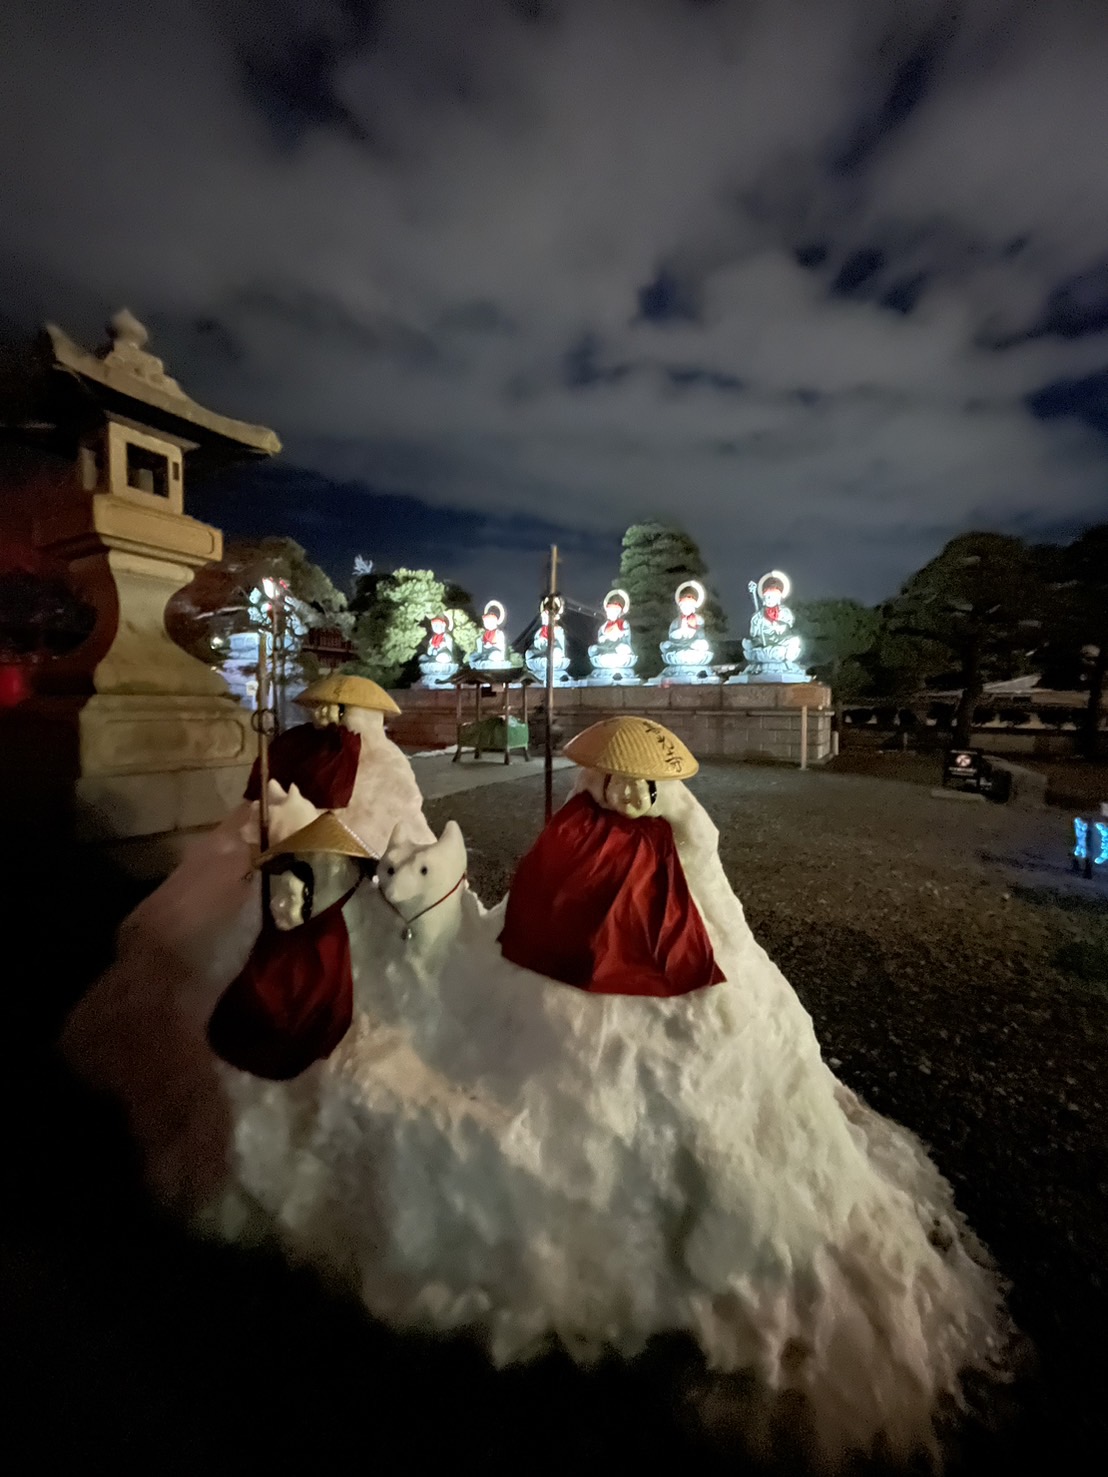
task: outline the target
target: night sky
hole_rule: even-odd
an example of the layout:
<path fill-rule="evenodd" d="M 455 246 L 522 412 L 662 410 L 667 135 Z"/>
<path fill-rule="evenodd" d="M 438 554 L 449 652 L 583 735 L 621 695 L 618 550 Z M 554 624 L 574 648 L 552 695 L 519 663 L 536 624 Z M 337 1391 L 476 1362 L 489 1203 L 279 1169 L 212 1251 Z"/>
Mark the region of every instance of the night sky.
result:
<path fill-rule="evenodd" d="M 188 510 L 233 532 L 290 533 L 345 584 L 354 556 L 422 565 L 519 606 L 536 598 L 545 544 L 564 545 L 567 593 L 595 601 L 615 573 L 621 529 L 645 515 L 681 521 L 701 543 L 724 604 L 745 617 L 747 580 L 773 565 L 791 572 L 798 596 L 884 597 L 956 532 L 978 526 L 1058 539 L 1108 515 L 1108 7 L 1093 0 L 526 0 L 7 0 L 0 24 L 0 313 L 9 332 L 52 319 L 88 343 L 123 303 L 151 326 L 154 348 L 194 397 L 218 410 L 275 427 L 286 445 L 280 462 L 189 496 Z"/>

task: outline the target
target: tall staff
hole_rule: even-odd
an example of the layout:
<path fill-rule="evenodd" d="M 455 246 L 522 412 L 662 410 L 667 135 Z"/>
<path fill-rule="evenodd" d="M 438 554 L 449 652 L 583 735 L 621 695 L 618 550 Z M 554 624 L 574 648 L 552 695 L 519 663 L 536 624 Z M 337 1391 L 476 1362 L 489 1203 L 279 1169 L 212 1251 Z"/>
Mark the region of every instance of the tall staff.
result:
<path fill-rule="evenodd" d="M 264 853 L 269 848 L 269 741 L 274 727 L 274 716 L 270 701 L 270 678 L 267 634 L 263 628 L 258 635 L 257 704 L 252 720 L 258 739 L 259 782 L 259 838 L 260 852 Z M 262 885 L 263 921 L 268 914 L 269 898 L 269 875 L 263 870 Z"/>
<path fill-rule="evenodd" d="M 558 552 L 556 545 L 552 545 L 551 550 L 547 600 L 545 613 L 546 617 L 548 645 L 547 650 L 545 700 L 545 740 L 544 763 L 545 789 L 545 821 L 550 822 L 553 812 L 553 726 L 555 658 L 555 601 L 557 590 Z"/>

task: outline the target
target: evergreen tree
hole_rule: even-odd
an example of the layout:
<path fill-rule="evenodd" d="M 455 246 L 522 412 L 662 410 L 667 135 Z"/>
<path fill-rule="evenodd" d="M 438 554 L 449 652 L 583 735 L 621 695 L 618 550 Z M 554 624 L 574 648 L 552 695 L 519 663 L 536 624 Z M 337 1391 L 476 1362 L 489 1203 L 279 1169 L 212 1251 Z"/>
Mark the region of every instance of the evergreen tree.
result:
<path fill-rule="evenodd" d="M 955 717 L 954 740 L 959 746 L 969 743 L 973 714 L 986 681 L 1013 677 L 1025 671 L 1030 653 L 1039 643 L 1042 591 L 1036 559 L 1026 544 L 1019 538 L 975 531 L 953 538 L 933 561 L 909 579 L 890 607 L 892 633 L 945 647 L 953 657 L 962 692 Z"/>
<path fill-rule="evenodd" d="M 661 671 L 663 665 L 659 645 L 667 637 L 669 626 L 678 613 L 674 598 L 677 587 L 686 579 L 696 579 L 706 584 L 706 564 L 695 541 L 683 531 L 653 522 L 632 525 L 624 534 L 618 585 L 627 591 L 631 601 L 630 617 L 635 648 L 639 657 L 637 672 L 641 677 L 651 677 Z M 716 644 L 726 633 L 726 620 L 719 602 L 710 592 L 701 610 L 709 640 Z"/>
<path fill-rule="evenodd" d="M 320 674 L 310 654 L 300 652 L 300 640 L 310 628 L 338 629 L 348 636 L 353 623 L 345 598 L 322 569 L 309 559 L 303 547 L 290 538 L 270 537 L 262 539 L 237 539 L 226 542 L 223 559 L 198 571 L 191 584 L 172 598 L 166 612 L 167 629 L 177 643 L 211 666 L 220 664 L 230 637 L 267 623 L 259 593 L 264 579 L 280 583 L 284 591 L 284 678 L 298 675 L 307 683 Z"/>
<path fill-rule="evenodd" d="M 1052 679 L 1063 685 L 1086 689 L 1088 696 L 1084 717 L 1078 736 L 1078 750 L 1089 760 L 1099 759 L 1101 747 L 1100 728 L 1105 686 L 1108 682 L 1108 525 L 1099 525 L 1089 529 L 1067 547 L 1045 547 L 1036 551 L 1048 594 L 1048 618 L 1044 621 L 1042 657 Z"/>
<path fill-rule="evenodd" d="M 389 573 L 373 571 L 360 577 L 351 604 L 356 616 L 353 638 L 358 651 L 356 670 L 387 687 L 409 685 L 418 676 L 418 660 L 428 636 L 430 618 L 444 612 L 450 614 L 454 622 L 453 637 L 460 661 L 477 648 L 479 632 L 468 594 L 455 584 L 445 585 L 431 571 L 401 568 Z"/>
<path fill-rule="evenodd" d="M 830 686 L 837 711 L 841 714 L 842 705 L 866 691 L 870 684 L 870 671 L 862 658 L 872 657 L 878 642 L 881 624 L 880 613 L 855 600 L 830 598 L 796 603 L 796 631 L 804 642 L 801 658 L 805 665 Z"/>

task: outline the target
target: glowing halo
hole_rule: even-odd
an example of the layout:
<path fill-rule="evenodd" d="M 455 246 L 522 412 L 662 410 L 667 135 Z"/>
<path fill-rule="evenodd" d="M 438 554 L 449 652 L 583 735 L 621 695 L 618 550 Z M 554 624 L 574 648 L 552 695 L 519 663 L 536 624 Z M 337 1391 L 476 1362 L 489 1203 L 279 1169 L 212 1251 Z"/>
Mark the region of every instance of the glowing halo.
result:
<path fill-rule="evenodd" d="M 675 603 L 681 600 L 684 591 L 689 590 L 694 592 L 696 600 L 696 609 L 700 609 L 706 599 L 706 593 L 702 584 L 696 580 L 685 580 L 678 588 L 675 594 Z"/>
<path fill-rule="evenodd" d="M 764 595 L 764 586 L 771 580 L 779 581 L 781 585 L 781 597 L 782 601 L 787 599 L 791 591 L 791 580 L 780 570 L 771 570 L 760 578 L 757 584 L 757 592 L 760 598 Z"/>
<path fill-rule="evenodd" d="M 499 612 L 497 619 L 497 627 L 502 626 L 506 616 L 506 610 L 502 603 L 495 599 L 487 602 L 484 608 L 484 615 L 490 614 L 494 608 Z"/>
<path fill-rule="evenodd" d="M 606 595 L 603 604 L 606 606 L 612 603 L 620 603 L 622 606 L 622 614 L 626 616 L 630 607 L 630 598 L 625 590 L 616 588 L 609 591 Z"/>

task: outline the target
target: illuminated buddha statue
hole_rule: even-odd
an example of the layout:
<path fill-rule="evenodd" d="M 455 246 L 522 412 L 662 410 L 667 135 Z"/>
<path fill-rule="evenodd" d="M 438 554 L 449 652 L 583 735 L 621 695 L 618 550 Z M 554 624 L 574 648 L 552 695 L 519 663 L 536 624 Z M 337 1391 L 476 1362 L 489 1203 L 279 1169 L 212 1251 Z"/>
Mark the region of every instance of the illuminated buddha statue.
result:
<path fill-rule="evenodd" d="M 525 655 L 526 665 L 539 682 L 545 683 L 547 677 L 548 657 L 551 640 L 553 645 L 554 683 L 565 686 L 571 682 L 568 669 L 568 658 L 565 645 L 565 634 L 560 622 L 564 607 L 564 600 L 559 596 L 545 598 L 540 607 L 541 623 Z"/>
<path fill-rule="evenodd" d="M 635 674 L 637 659 L 631 640 L 631 629 L 626 616 L 631 603 L 627 592 L 621 589 L 613 589 L 606 595 L 604 603 L 605 621 L 599 628 L 596 642 L 589 647 L 589 655 L 592 666 L 590 684 L 599 686 L 636 684 L 639 680 Z"/>
<path fill-rule="evenodd" d="M 748 665 L 745 671 L 733 680 L 740 682 L 810 682 L 811 678 L 799 663 L 803 644 L 799 636 L 792 634 L 795 619 L 793 613 L 784 603 L 791 589 L 790 580 L 782 572 L 773 570 L 748 586 L 755 605 L 755 612 L 751 619 L 749 638 L 743 640 L 743 649 Z"/>
<path fill-rule="evenodd" d="M 491 599 L 485 606 L 482 618 L 483 629 L 478 649 L 469 656 L 469 667 L 479 670 L 501 669 L 509 665 L 506 639 L 503 628 L 506 617 L 506 610 L 502 603 Z"/>
<path fill-rule="evenodd" d="M 431 631 L 424 654 L 420 658 L 419 663 L 423 685 L 431 688 L 446 687 L 458 669 L 453 638 L 453 617 L 445 612 L 430 618 Z"/>
<path fill-rule="evenodd" d="M 705 589 L 697 580 L 687 580 L 676 589 L 675 598 L 679 615 L 670 625 L 668 639 L 659 644 L 665 666 L 660 678 L 664 682 L 687 683 L 710 683 L 718 680 L 711 666 L 714 653 L 705 633 L 705 623 L 700 611 L 706 597 Z"/>

